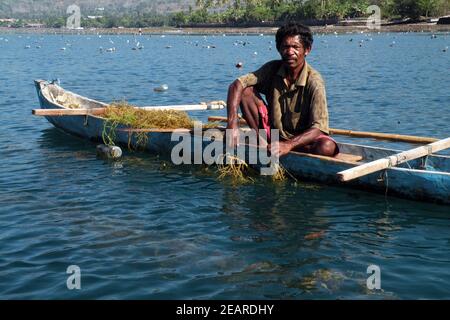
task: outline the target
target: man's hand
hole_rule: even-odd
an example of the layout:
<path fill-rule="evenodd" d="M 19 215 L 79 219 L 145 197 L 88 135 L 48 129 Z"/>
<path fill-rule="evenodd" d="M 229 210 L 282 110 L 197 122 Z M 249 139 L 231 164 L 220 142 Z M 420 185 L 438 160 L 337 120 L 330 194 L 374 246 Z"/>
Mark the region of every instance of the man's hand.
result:
<path fill-rule="evenodd" d="M 277 157 L 280 157 L 285 155 L 289 153 L 292 149 L 292 148 L 291 144 L 287 141 L 282 141 L 280 142 L 275 142 L 270 145 L 270 150 L 273 155 Z"/>

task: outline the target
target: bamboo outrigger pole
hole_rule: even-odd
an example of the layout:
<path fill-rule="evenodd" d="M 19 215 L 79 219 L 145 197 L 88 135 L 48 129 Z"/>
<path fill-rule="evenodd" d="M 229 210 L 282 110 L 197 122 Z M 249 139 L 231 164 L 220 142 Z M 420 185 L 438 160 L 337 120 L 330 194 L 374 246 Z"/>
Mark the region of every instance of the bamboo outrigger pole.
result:
<path fill-rule="evenodd" d="M 430 144 L 409 150 L 367 163 L 336 173 L 341 181 L 348 181 L 385 169 L 396 166 L 402 163 L 422 157 L 445 149 L 450 148 L 450 136 L 448 138 L 434 142 Z"/>
<path fill-rule="evenodd" d="M 337 129 L 330 128 L 330 133 L 337 135 L 343 135 L 355 137 L 363 137 L 368 138 L 383 139 L 387 140 L 407 142 L 414 143 L 431 143 L 439 140 L 439 139 L 428 137 L 424 137 L 408 135 L 393 134 L 385 133 L 358 131 L 349 130 Z"/>
<path fill-rule="evenodd" d="M 209 101 L 211 102 L 206 102 L 198 104 L 188 105 L 179 105 L 157 106 L 151 106 L 139 107 L 139 109 L 148 110 L 170 110 L 189 111 L 214 110 L 218 110 L 223 109 L 226 105 L 227 104 L 223 101 Z"/>
<path fill-rule="evenodd" d="M 157 110 L 167 110 L 190 111 L 213 110 L 217 110 L 222 109 L 226 106 L 224 101 L 212 101 L 207 103 L 194 104 L 190 105 L 179 105 L 157 106 L 136 107 L 137 110 L 144 110 L 148 111 Z M 44 116 L 64 116 L 87 115 L 100 115 L 105 114 L 106 108 L 86 108 L 64 109 L 33 109 L 32 112 L 33 115 Z"/>
<path fill-rule="evenodd" d="M 68 116 L 89 115 L 101 115 L 105 113 L 106 109 L 107 108 L 95 108 L 83 109 L 79 108 L 81 109 L 33 109 L 32 112 L 33 115 L 42 116 Z"/>
<path fill-rule="evenodd" d="M 393 134 L 372 132 L 356 131 L 339 129 L 329 128 L 330 134 L 338 135 L 342 135 L 354 137 L 362 137 L 379 139 L 397 141 L 412 143 L 430 143 L 440 140 L 438 139 L 429 137 L 425 137 L 406 135 Z M 213 116 L 215 117 L 208 117 L 208 121 L 213 121 L 226 122 L 227 118 L 225 117 Z M 239 119 L 239 123 L 246 126 L 246 121 L 243 119 Z"/>

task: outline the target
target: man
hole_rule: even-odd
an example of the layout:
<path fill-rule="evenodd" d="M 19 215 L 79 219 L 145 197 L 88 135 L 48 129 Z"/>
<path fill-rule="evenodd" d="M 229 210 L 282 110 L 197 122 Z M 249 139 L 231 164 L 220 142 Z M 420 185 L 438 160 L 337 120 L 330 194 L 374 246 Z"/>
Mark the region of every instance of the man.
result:
<path fill-rule="evenodd" d="M 231 84 L 229 88 L 227 102 L 228 123 L 227 128 L 233 130 L 233 139 L 232 144 L 236 144 L 238 123 L 237 114 L 239 104 L 244 117 L 250 127 L 258 132 L 262 129 L 269 130 L 268 126 L 279 130 L 281 141 L 277 144 L 272 146 L 271 150 L 281 156 L 294 149 L 299 151 L 334 157 L 339 152 L 336 142 L 329 137 L 328 114 L 324 81 L 318 72 L 306 63 L 305 58 L 311 51 L 313 40 L 311 30 L 306 26 L 295 23 L 290 23 L 280 28 L 276 35 L 276 46 L 282 59 L 268 62 L 256 71 L 240 77 Z M 260 94 L 265 94 L 268 106 L 266 106 Z"/>

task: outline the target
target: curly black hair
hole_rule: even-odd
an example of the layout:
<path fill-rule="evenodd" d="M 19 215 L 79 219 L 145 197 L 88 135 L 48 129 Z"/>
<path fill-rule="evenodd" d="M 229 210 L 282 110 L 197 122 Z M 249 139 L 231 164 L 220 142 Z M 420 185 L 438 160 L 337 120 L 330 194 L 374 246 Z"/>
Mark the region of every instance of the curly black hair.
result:
<path fill-rule="evenodd" d="M 313 42 L 313 37 L 311 29 L 309 27 L 299 23 L 295 23 L 291 22 L 279 28 L 276 34 L 276 47 L 279 52 L 283 39 L 287 36 L 294 36 L 298 35 L 305 49 L 311 49 Z"/>

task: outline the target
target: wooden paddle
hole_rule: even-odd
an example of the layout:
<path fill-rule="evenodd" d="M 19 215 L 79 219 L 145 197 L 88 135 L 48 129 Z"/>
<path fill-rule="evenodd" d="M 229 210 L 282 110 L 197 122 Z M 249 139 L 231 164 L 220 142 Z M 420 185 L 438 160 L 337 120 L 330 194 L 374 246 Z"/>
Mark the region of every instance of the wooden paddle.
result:
<path fill-rule="evenodd" d="M 412 143 L 429 143 L 433 142 L 438 141 L 438 139 L 429 137 L 423 137 L 407 135 L 391 134 L 386 133 L 368 132 L 347 130 L 330 128 L 330 134 L 337 135 L 342 135 L 354 137 L 362 137 L 379 139 L 396 141 Z M 213 117 L 208 117 L 208 121 L 213 121 L 226 122 L 228 118 L 224 117 L 215 116 Z M 244 119 L 240 119 L 239 122 L 240 124 L 245 125 L 247 124 Z"/>
<path fill-rule="evenodd" d="M 430 144 L 409 150 L 367 163 L 336 173 L 341 181 L 348 181 L 382 170 L 399 165 L 399 164 L 425 156 L 445 149 L 450 148 L 450 137 L 445 139 L 434 142 Z"/>

